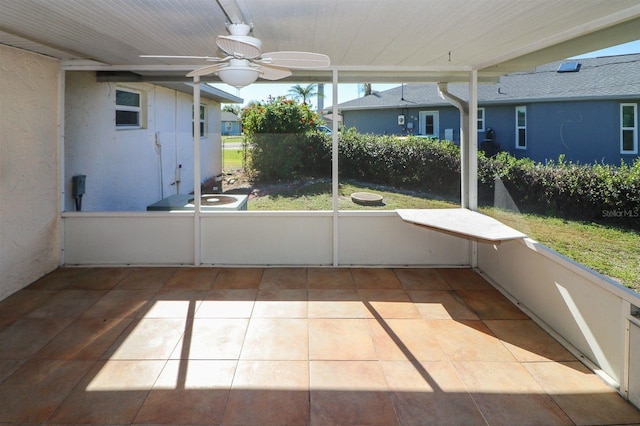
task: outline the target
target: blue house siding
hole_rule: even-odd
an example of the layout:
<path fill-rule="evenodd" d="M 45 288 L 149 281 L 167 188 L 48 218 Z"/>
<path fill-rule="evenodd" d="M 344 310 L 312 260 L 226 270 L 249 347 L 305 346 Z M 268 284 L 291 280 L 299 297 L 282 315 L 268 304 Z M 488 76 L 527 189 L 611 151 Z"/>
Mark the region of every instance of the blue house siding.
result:
<path fill-rule="evenodd" d="M 529 158 L 537 162 L 556 161 L 562 154 L 567 161 L 583 163 L 596 163 L 618 164 L 622 161 L 632 163 L 639 155 L 621 155 L 620 147 L 620 101 L 605 100 L 601 101 L 574 101 L 518 103 L 502 105 L 478 105 L 485 110 L 485 129 L 491 128 L 495 134 L 495 143 L 499 145 L 501 151 L 506 151 L 519 158 Z M 419 135 L 419 111 L 437 111 L 439 118 L 439 138 L 445 140 L 445 129 L 453 129 L 453 143 L 460 144 L 460 120 L 459 111 L 452 107 L 439 106 L 401 109 L 355 110 L 343 111 L 344 123 L 347 128 L 355 127 L 361 133 L 404 136 L 408 135 L 407 124 L 413 122 L 413 135 Z M 515 111 L 517 106 L 525 106 L 527 119 L 527 149 L 516 149 L 516 116 Z M 398 125 L 398 114 L 405 114 L 405 126 Z M 486 132 L 479 131 L 478 136 L 479 145 L 485 138 Z M 636 103 L 640 105 L 640 101 L 629 100 L 624 103 Z M 636 121 L 640 124 L 640 116 Z"/>
<path fill-rule="evenodd" d="M 501 146 L 501 150 L 506 151 L 519 158 L 527 157 L 539 162 L 556 161 L 561 154 L 569 161 L 583 163 L 596 163 L 618 164 L 622 161 L 633 162 L 639 155 L 621 155 L 620 150 L 620 101 L 576 101 L 572 102 L 556 102 L 520 104 L 526 106 L 527 116 L 527 149 L 515 149 L 515 105 L 495 107 L 486 107 L 486 126 L 493 128 L 496 134 L 496 142 Z"/>

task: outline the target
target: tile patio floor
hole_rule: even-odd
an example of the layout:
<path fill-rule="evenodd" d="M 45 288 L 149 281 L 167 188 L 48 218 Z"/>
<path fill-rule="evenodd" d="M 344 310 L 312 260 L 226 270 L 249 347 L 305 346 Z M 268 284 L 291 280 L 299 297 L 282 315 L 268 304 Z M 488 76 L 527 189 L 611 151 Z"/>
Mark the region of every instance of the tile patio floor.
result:
<path fill-rule="evenodd" d="M 236 425 L 408 425 L 451 424 L 470 425 L 640 424 L 640 412 L 620 397 L 471 269 L 356 269 L 290 268 L 260 269 L 174 268 L 61 268 L 0 303 L 0 424 L 213 424 Z"/>

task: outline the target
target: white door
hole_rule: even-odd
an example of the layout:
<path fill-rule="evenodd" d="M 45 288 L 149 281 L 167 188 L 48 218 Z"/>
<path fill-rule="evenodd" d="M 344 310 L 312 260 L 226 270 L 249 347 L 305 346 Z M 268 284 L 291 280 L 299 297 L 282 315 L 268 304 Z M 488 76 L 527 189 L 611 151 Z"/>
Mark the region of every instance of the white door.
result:
<path fill-rule="evenodd" d="M 419 111 L 419 134 L 421 135 L 439 138 L 439 115 L 438 111 Z"/>

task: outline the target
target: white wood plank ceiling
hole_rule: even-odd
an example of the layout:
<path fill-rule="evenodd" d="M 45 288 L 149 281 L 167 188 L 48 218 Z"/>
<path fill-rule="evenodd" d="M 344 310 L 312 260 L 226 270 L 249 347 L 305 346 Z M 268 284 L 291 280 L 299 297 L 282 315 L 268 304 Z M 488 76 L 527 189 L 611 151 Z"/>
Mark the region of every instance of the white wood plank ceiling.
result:
<path fill-rule="evenodd" d="M 214 40 L 216 35 L 227 34 L 225 23 L 229 14 L 234 20 L 238 10 L 254 28 L 252 35 L 263 40 L 263 51 L 288 50 L 310 51 L 327 54 L 343 77 L 355 81 L 390 81 L 465 80 L 470 69 L 477 69 L 481 79 L 633 40 L 640 39 L 640 0 L 305 0 L 21 0 L 0 0 L 0 43 L 62 59 L 64 66 L 90 60 L 108 69 L 137 70 L 168 75 L 180 75 L 204 63 L 198 61 L 139 58 L 143 54 L 192 55 L 219 55 Z M 290 80 L 330 80 L 330 72 L 324 71 L 295 71 Z M 153 68 L 158 65 L 168 66 L 164 72 Z"/>

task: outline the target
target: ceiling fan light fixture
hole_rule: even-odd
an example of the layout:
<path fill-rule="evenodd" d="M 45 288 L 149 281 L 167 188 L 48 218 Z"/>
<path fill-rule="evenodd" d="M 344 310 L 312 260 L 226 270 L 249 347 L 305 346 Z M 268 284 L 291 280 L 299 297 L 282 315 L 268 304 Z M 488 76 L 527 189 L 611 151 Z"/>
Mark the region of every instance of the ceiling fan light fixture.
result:
<path fill-rule="evenodd" d="M 259 71 L 257 68 L 249 66 L 234 66 L 233 65 L 220 69 L 217 73 L 219 77 L 224 83 L 237 88 L 241 88 L 246 86 L 255 82 L 259 76 Z"/>

